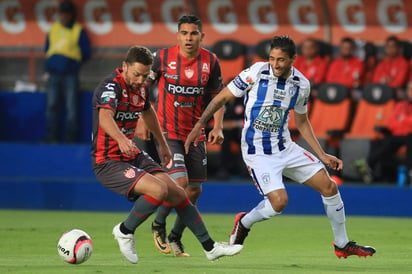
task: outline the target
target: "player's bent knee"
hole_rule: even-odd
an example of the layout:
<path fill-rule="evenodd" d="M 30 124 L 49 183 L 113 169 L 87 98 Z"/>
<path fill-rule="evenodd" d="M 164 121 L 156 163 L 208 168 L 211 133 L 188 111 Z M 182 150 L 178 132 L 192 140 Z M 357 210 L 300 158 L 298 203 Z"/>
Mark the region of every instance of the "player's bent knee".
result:
<path fill-rule="evenodd" d="M 336 183 L 336 182 L 331 179 L 330 179 L 328 183 L 326 185 L 322 190 L 321 193 L 323 196 L 328 197 L 335 195 L 338 193 L 338 187 Z"/>

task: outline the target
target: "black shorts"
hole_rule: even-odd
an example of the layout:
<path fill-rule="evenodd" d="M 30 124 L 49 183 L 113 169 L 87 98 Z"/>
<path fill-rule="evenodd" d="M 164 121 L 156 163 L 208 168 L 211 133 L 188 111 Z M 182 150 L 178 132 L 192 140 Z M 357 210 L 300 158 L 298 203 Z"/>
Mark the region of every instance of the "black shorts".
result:
<path fill-rule="evenodd" d="M 172 155 L 172 165 L 167 167 L 165 169 L 171 178 L 175 179 L 187 176 L 189 181 L 189 186 L 200 186 L 202 182 L 206 181 L 207 177 L 207 162 L 206 145 L 205 141 L 198 143 L 197 147 L 191 144 L 188 154 L 185 154 L 184 143 L 183 141 L 176 140 L 170 139 L 166 139 L 171 151 Z"/>
<path fill-rule="evenodd" d="M 126 197 L 129 201 L 135 201 L 139 196 L 139 194 L 132 191 L 139 179 L 146 173 L 152 173 L 158 171 L 163 171 L 165 170 L 145 152 L 140 152 L 133 161 L 124 162 L 113 160 L 106 161 L 98 165 L 94 165 L 93 170 L 97 178 L 102 185 L 116 193 Z"/>

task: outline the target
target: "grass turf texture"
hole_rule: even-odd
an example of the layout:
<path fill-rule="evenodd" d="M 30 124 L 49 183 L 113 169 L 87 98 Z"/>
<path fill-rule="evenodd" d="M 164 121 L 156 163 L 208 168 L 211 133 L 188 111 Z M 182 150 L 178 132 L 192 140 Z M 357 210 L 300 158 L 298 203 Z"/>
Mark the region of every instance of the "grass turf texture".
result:
<path fill-rule="evenodd" d="M 130 264 L 123 258 L 111 233 L 113 226 L 124 218 L 127 213 L 76 212 L 56 211 L 34 211 L 0 210 L 0 273 L 215 273 L 412 273 L 412 219 L 390 218 L 348 217 L 347 226 L 349 237 L 365 245 L 373 245 L 378 251 L 373 257 L 361 258 L 355 256 L 339 259 L 335 256 L 332 245 L 332 234 L 327 216 L 305 216 L 283 215 L 255 225 L 245 243 L 244 249 L 238 256 L 226 257 L 214 262 L 208 262 L 200 245 L 190 231 L 186 231 L 183 238 L 186 250 L 193 257 L 187 258 L 175 258 L 171 255 L 163 255 L 154 247 L 150 226 L 152 216 L 136 232 L 136 245 L 140 262 L 136 265 Z M 62 261 L 57 253 L 56 246 L 58 239 L 63 232 L 73 228 L 83 229 L 92 236 L 94 249 L 91 259 L 80 265 L 71 265 Z M 205 214 L 203 217 L 211 235 L 216 241 L 227 241 L 236 214 Z M 176 215 L 170 215 L 168 222 L 169 229 Z"/>

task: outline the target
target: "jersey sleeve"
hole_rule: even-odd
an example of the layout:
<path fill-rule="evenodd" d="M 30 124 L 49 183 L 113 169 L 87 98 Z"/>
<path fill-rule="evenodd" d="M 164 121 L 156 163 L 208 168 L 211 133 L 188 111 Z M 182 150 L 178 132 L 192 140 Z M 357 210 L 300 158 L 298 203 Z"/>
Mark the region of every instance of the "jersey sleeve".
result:
<path fill-rule="evenodd" d="M 232 93 L 235 97 L 243 97 L 246 93 L 246 92 L 250 90 L 255 83 L 256 81 L 258 72 L 260 67 L 262 66 L 263 62 L 259 62 L 257 63 L 256 63 L 250 67 L 244 70 L 233 79 L 227 86 L 228 88 Z"/>
<path fill-rule="evenodd" d="M 215 55 L 214 57 L 216 61 L 210 74 L 209 80 L 207 84 L 207 91 L 211 93 L 216 93 L 220 92 L 223 88 L 223 79 L 222 77 L 220 65 L 218 60 Z"/>
<path fill-rule="evenodd" d="M 158 52 L 153 53 L 154 60 L 153 61 L 151 72 L 145 83 L 147 88 L 148 88 L 152 87 L 159 78 L 161 73 L 161 66 L 160 55 L 160 51 L 156 51 Z"/>
<path fill-rule="evenodd" d="M 300 93 L 296 103 L 294 107 L 294 110 L 296 113 L 303 114 L 307 112 L 307 106 L 309 101 L 310 89 L 310 83 L 308 82 L 305 84 L 301 85 L 300 89 Z"/>
<path fill-rule="evenodd" d="M 120 98 L 121 94 L 121 89 L 119 84 L 113 80 L 108 80 L 103 82 L 102 82 L 97 89 L 95 96 L 96 104 L 96 108 L 106 108 L 111 109 L 116 112 L 118 102 Z"/>

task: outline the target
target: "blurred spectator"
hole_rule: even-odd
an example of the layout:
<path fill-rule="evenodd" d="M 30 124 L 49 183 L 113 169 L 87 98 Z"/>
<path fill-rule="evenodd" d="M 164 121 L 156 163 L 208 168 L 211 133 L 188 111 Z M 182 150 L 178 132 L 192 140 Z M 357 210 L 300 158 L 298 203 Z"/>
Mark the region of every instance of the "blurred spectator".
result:
<path fill-rule="evenodd" d="M 301 55 L 298 55 L 294 64 L 295 69 L 296 68 L 306 76 L 310 82 L 312 89 L 318 85 L 323 82 L 325 77 L 327 66 L 326 62 L 320 55 L 319 50 L 319 46 L 316 40 L 312 38 L 308 38 L 302 42 L 301 49 Z"/>
<path fill-rule="evenodd" d="M 242 159 L 240 148 L 241 134 L 243 126 L 244 110 L 243 98 L 236 98 L 233 102 L 226 103 L 223 125 L 223 134 L 225 139 L 221 146 L 220 155 L 220 165 L 215 177 L 221 180 L 225 180 L 233 175 L 237 176 L 241 175 L 248 176 L 247 169 Z"/>
<path fill-rule="evenodd" d="M 377 66 L 374 73 L 372 81 L 378 83 L 386 84 L 395 89 L 403 88 L 408 78 L 409 65 L 406 59 L 403 57 L 402 52 L 401 41 L 395 36 L 391 36 L 386 39 L 384 47 L 384 51 L 385 55 L 383 59 Z"/>
<path fill-rule="evenodd" d="M 79 129 L 78 112 L 79 92 L 79 72 L 82 62 L 88 59 L 91 54 L 91 48 L 88 36 L 80 24 L 76 22 L 76 8 L 72 2 L 68 1 L 62 1 L 59 6 L 59 20 L 51 26 L 50 32 L 48 33 L 45 45 L 46 58 L 46 72 L 48 73 L 47 94 L 47 109 L 46 113 L 47 121 L 47 131 L 46 142 L 54 143 L 59 141 L 59 133 L 64 127 L 66 130 L 65 142 L 76 142 L 78 137 Z M 61 117 L 65 108 L 61 105 L 65 105 L 66 126 L 60 125 Z"/>
<path fill-rule="evenodd" d="M 373 75 L 378 62 L 377 55 L 377 49 L 375 45 L 371 42 L 366 42 L 363 47 L 364 53 L 364 65 L 365 67 L 364 72 L 364 76 L 362 80 L 362 83 L 366 84 L 368 83 L 372 83 L 373 81 Z"/>
<path fill-rule="evenodd" d="M 357 88 L 362 84 L 361 81 L 363 77 L 364 73 L 364 64 L 359 58 L 355 57 L 354 53 L 356 49 L 355 41 L 351 38 L 346 37 L 342 39 L 339 48 L 340 56 L 331 63 L 326 76 L 326 83 L 336 83 L 341 84 L 345 86 L 350 89 Z"/>
<path fill-rule="evenodd" d="M 407 147 L 406 158 L 405 163 L 410 171 L 412 171 L 412 81 L 408 81 L 406 92 L 407 99 L 398 102 L 395 107 L 388 122 L 388 128 L 377 128 L 377 130 L 385 134 L 382 139 L 372 141 L 369 153 L 367 160 L 359 160 L 354 163 L 359 172 L 362 176 L 363 180 L 367 183 L 371 182 L 373 179 L 378 180 L 382 178 L 394 178 L 393 174 L 394 174 L 393 170 L 385 173 L 384 166 L 389 163 L 394 163 L 397 161 L 391 161 L 390 157 L 395 155 L 401 146 L 406 145 Z"/>

